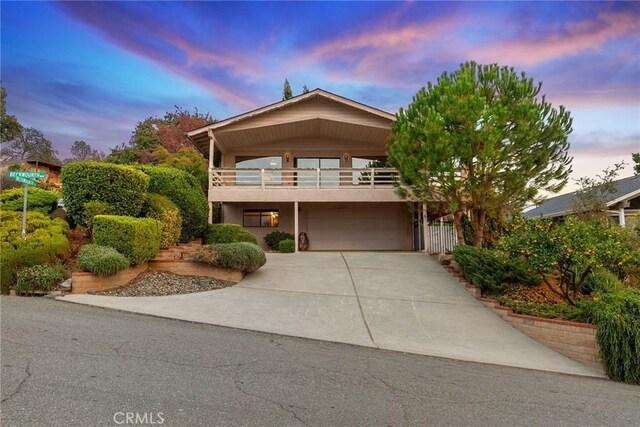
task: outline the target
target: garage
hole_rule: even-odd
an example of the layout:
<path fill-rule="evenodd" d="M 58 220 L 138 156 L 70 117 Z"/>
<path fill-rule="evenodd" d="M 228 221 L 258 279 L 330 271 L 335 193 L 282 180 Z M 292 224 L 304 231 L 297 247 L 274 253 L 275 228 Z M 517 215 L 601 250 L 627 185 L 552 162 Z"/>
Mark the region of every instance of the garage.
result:
<path fill-rule="evenodd" d="M 411 216 L 405 203 L 311 203 L 301 205 L 300 219 L 302 232 L 306 229 L 309 239 L 309 250 L 411 250 Z"/>

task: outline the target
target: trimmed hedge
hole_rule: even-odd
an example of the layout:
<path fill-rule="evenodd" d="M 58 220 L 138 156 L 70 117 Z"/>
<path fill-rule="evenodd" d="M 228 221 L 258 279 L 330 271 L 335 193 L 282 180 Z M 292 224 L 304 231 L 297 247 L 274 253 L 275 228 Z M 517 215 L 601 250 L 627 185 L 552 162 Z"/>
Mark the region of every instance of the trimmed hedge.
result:
<path fill-rule="evenodd" d="M 279 252 L 284 253 L 294 253 L 295 251 L 295 241 L 290 239 L 286 239 L 279 242 L 279 246 L 278 248 Z"/>
<path fill-rule="evenodd" d="M 205 244 L 219 244 L 226 243 L 245 242 L 257 244 L 257 237 L 237 224 L 229 224 L 209 224 L 205 236 Z"/>
<path fill-rule="evenodd" d="M 65 221 L 58 219 L 52 219 L 45 215 L 37 212 L 27 212 L 27 230 L 26 240 L 22 240 L 21 236 L 22 222 L 22 214 L 18 212 L 8 212 L 0 211 L 0 289 L 2 293 L 7 293 L 10 287 L 14 283 L 16 270 L 22 267 L 51 263 L 65 258 L 70 253 L 70 248 L 66 233 L 68 225 Z"/>
<path fill-rule="evenodd" d="M 246 274 L 257 270 L 266 263 L 266 257 L 264 251 L 258 246 L 252 243 L 243 242 L 234 243 L 216 244 L 207 246 L 193 253 L 191 258 L 195 261 L 221 268 L 226 268 L 239 270 Z"/>
<path fill-rule="evenodd" d="M 99 276 L 110 276 L 129 267 L 130 264 L 127 258 L 115 249 L 111 247 L 94 244 L 83 245 L 78 254 L 78 264 L 81 271 L 91 272 Z"/>
<path fill-rule="evenodd" d="M 187 242 L 202 235 L 205 230 L 208 218 L 208 203 L 200 183 L 194 176 L 184 171 L 172 168 L 152 166 L 140 166 L 137 168 L 150 177 L 149 192 L 160 194 L 168 198 L 177 205 L 180 211 L 182 222 L 180 238 L 180 242 Z"/>
<path fill-rule="evenodd" d="M 139 215 L 144 201 L 144 196 L 149 186 L 149 178 L 143 173 L 131 167 L 106 163 L 90 162 L 74 162 L 64 166 L 61 174 L 62 192 L 67 213 L 76 224 L 85 225 L 85 203 L 93 201 L 105 202 L 112 208 L 112 213 L 116 215 L 135 216 Z"/>
<path fill-rule="evenodd" d="M 53 191 L 49 191 L 33 187 L 28 187 L 27 206 L 27 210 L 48 214 L 57 208 L 57 202 L 59 195 Z M 22 212 L 24 200 L 23 202 L 24 189 L 21 187 L 2 191 L 0 194 L 0 210 L 9 211 L 17 211 Z"/>
<path fill-rule="evenodd" d="M 15 290 L 20 293 L 50 292 L 53 287 L 61 282 L 68 277 L 68 272 L 61 264 L 54 265 L 37 265 L 30 267 L 25 267 L 18 271 Z"/>
<path fill-rule="evenodd" d="M 180 237 L 182 223 L 182 219 L 178 207 L 168 198 L 159 194 L 149 193 L 146 198 L 145 203 L 142 210 L 145 217 L 157 220 L 162 224 L 162 230 L 160 244 L 160 249 L 165 249 L 178 244 Z"/>
<path fill-rule="evenodd" d="M 159 221 L 149 218 L 135 218 L 126 216 L 104 215 L 99 215 L 93 218 L 93 242 L 99 245 L 112 247 L 125 256 L 129 260 L 132 265 L 137 265 L 143 262 L 156 257 L 159 251 L 162 226 Z"/>
<path fill-rule="evenodd" d="M 640 289 L 628 288 L 623 291 L 603 294 L 600 299 L 587 305 L 586 309 L 591 319 L 597 326 L 596 338 L 599 346 L 602 360 L 609 376 L 615 380 L 633 384 L 640 384 Z"/>
<path fill-rule="evenodd" d="M 264 240 L 267 246 L 273 250 L 279 250 L 279 243 L 284 240 L 293 240 L 296 238 L 292 234 L 276 230 L 264 236 Z"/>
<path fill-rule="evenodd" d="M 92 230 L 93 218 L 97 215 L 109 215 L 114 213 L 111 207 L 108 203 L 97 201 L 91 201 L 84 204 L 84 211 L 83 215 L 84 219 L 84 224 L 90 236 Z"/>

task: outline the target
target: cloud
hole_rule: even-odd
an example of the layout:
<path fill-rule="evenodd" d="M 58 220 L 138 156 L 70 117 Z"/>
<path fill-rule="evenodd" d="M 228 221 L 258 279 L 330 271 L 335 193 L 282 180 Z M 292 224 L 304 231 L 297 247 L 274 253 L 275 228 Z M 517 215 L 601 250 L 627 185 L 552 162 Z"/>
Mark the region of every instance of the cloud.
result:
<path fill-rule="evenodd" d="M 638 41 L 640 29 L 640 18 L 637 13 L 623 12 L 601 12 L 595 18 L 578 21 L 569 21 L 559 31 L 549 27 L 546 35 L 530 39 L 515 39 L 502 42 L 489 42 L 484 46 L 473 49 L 472 56 L 482 62 L 498 62 L 521 66 L 532 66 L 568 56 L 599 51 L 610 41 L 625 37 L 631 37 Z"/>
<path fill-rule="evenodd" d="M 574 155 L 594 157 L 599 157 L 605 155 L 609 157 L 614 156 L 627 157 L 633 152 L 637 152 L 640 148 L 640 132 L 629 134 L 619 134 L 608 131 L 591 132 L 583 136 L 573 135 L 570 137 L 571 145 L 570 152 Z"/>

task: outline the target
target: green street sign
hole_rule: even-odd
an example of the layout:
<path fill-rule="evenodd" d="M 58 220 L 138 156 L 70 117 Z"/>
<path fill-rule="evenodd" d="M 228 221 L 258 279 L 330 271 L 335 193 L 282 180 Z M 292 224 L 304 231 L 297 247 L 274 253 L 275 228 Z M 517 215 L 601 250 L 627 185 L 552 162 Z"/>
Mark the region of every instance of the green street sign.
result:
<path fill-rule="evenodd" d="M 15 180 L 28 186 L 33 186 L 33 187 L 37 186 L 37 182 L 18 176 L 14 178 L 16 179 Z"/>
<path fill-rule="evenodd" d="M 46 178 L 47 176 L 48 175 L 44 172 L 38 172 L 18 171 L 10 171 L 8 175 L 12 178 L 20 178 L 35 179 L 39 179 Z"/>

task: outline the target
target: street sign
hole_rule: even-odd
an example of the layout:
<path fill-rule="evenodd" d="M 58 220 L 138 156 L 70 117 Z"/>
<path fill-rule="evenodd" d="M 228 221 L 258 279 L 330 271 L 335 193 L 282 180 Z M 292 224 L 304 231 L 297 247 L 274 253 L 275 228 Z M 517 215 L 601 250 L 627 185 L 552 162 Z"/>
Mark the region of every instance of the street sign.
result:
<path fill-rule="evenodd" d="M 18 176 L 14 178 L 16 179 L 15 180 L 28 186 L 32 186 L 33 187 L 37 186 L 37 182 Z"/>
<path fill-rule="evenodd" d="M 39 179 L 46 178 L 47 176 L 48 175 L 44 172 L 38 172 L 18 171 L 10 171 L 8 175 L 12 178 L 20 178 L 35 179 Z"/>

